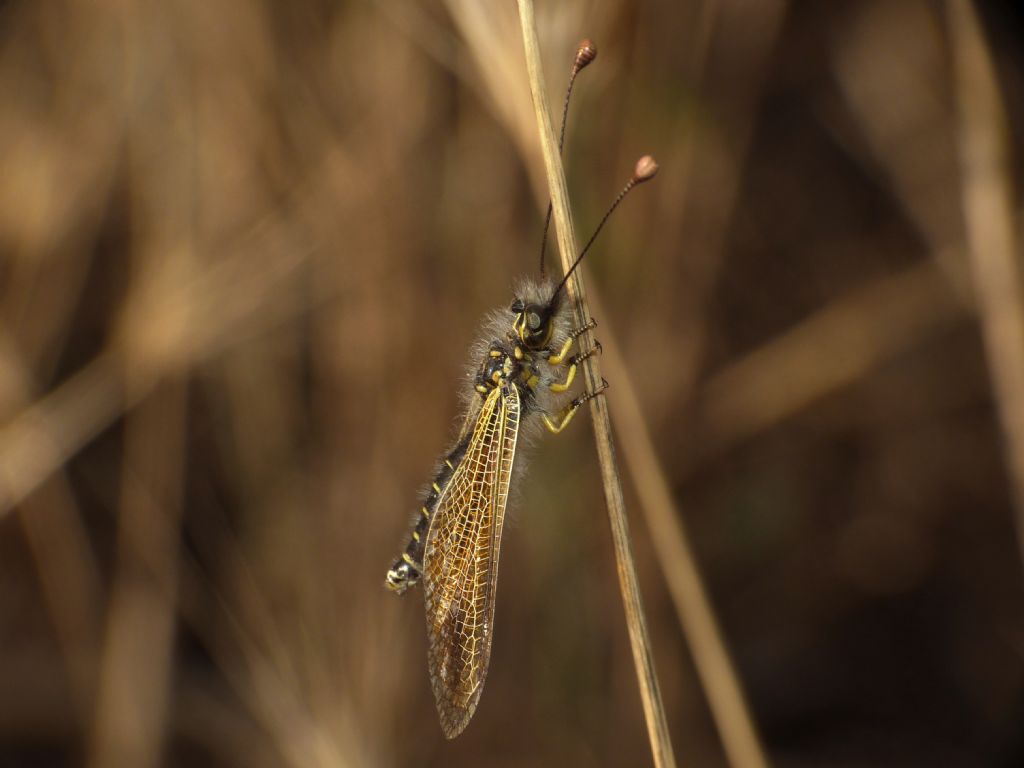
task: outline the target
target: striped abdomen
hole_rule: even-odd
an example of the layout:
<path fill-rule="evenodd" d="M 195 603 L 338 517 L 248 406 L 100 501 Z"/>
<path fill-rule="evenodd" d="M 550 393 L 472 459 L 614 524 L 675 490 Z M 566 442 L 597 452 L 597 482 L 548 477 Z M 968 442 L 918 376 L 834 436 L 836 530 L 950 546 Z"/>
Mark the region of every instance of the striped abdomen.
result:
<path fill-rule="evenodd" d="M 386 586 L 398 594 L 402 594 L 420 580 L 423 568 L 423 557 L 426 535 L 440 495 L 450 481 L 455 470 L 464 456 L 468 442 L 468 438 L 458 445 L 446 456 L 417 517 L 407 546 L 388 571 L 386 578 Z"/>

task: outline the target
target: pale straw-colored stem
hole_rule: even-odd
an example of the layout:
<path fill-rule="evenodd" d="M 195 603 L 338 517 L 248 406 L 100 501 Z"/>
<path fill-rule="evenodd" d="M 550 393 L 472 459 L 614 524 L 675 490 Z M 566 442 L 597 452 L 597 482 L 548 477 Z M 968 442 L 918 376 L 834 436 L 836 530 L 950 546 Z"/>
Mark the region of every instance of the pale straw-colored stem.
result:
<path fill-rule="evenodd" d="M 673 499 L 669 483 L 659 461 L 627 366 L 606 325 L 601 333 L 605 343 L 607 368 L 614 377 L 615 387 L 609 394 L 619 416 L 618 433 L 625 463 L 631 476 L 671 598 L 693 656 L 694 663 L 731 768 L 767 768 L 768 761 L 704 585 L 683 519 Z M 597 312 L 603 315 L 600 291 L 594 290 L 591 300 Z"/>
<path fill-rule="evenodd" d="M 959 114 L 959 139 L 963 203 L 968 249 L 978 302 L 978 309 L 996 404 L 1005 442 L 1006 462 L 1017 519 L 1018 544 L 1024 557 L 1024 289 L 1015 234 L 1014 215 L 1016 208 L 1011 179 L 1011 162 L 1008 137 L 1009 128 L 994 69 L 977 13 L 969 0 L 950 0 L 947 7 Z"/>
<path fill-rule="evenodd" d="M 655 765 L 659 768 L 675 766 L 675 762 L 644 614 L 625 511 L 620 477 L 616 462 L 606 401 L 602 396 L 590 400 L 594 429 L 628 630 Z M 563 269 L 567 270 L 575 259 L 577 248 L 564 175 L 552 124 L 543 75 L 532 0 L 518 0 L 527 66 L 553 208 L 557 239 Z M 580 271 L 576 270 L 567 284 L 567 292 L 574 308 L 575 319 L 581 328 L 590 320 Z M 598 356 L 592 356 L 584 362 L 584 375 L 589 391 L 594 391 L 602 385 Z M 588 346 L 594 343 L 589 333 L 581 337 L 581 344 Z"/>

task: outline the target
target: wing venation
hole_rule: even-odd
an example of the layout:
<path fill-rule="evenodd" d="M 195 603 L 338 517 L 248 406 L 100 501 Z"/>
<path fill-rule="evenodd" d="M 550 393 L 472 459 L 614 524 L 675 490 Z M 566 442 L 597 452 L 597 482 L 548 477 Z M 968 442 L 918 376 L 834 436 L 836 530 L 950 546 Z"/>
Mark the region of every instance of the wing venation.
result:
<path fill-rule="evenodd" d="M 518 433 L 520 414 L 520 396 L 514 385 L 507 383 L 493 389 L 481 406 L 467 450 L 438 500 L 426 540 L 423 578 L 427 619 L 429 672 L 443 730 L 447 738 L 453 738 L 463 730 L 475 711 L 487 672 L 491 645 L 500 541 Z"/>

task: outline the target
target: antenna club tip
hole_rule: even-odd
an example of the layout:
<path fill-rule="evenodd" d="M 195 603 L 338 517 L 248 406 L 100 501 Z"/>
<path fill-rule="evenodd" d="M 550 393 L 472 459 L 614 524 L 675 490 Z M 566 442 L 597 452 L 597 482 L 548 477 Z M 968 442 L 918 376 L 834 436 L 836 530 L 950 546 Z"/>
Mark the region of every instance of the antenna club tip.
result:
<path fill-rule="evenodd" d="M 595 43 L 589 39 L 584 39 L 578 44 L 576 55 L 574 62 L 574 69 L 577 73 L 591 63 L 597 56 L 598 51 Z"/>
<path fill-rule="evenodd" d="M 660 167 L 652 156 L 646 154 L 637 161 L 634 171 L 633 178 L 636 183 L 640 183 L 648 180 L 654 177 Z"/>

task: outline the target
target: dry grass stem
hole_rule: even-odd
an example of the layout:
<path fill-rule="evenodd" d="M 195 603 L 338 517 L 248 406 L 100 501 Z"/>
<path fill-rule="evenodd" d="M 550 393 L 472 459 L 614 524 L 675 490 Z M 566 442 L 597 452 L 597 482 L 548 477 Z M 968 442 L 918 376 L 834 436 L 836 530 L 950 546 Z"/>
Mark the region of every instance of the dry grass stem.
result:
<path fill-rule="evenodd" d="M 89 765 L 93 768 L 122 765 L 157 766 L 162 749 L 172 678 L 178 578 L 178 542 L 181 513 L 181 494 L 185 455 L 185 426 L 186 390 L 183 382 L 165 382 L 132 414 L 128 422 L 119 516 L 117 571 L 109 605 L 102 656 L 100 660 L 96 710 Z M 152 433 L 161 434 L 161 442 L 153 443 Z"/>
<path fill-rule="evenodd" d="M 82 726 L 88 723 L 93 695 L 94 675 L 92 659 L 97 641 L 98 609 L 102 605 L 100 572 L 72 490 L 63 471 L 59 472 L 21 503 L 19 517 L 28 546 L 32 553 L 42 590 L 59 641 L 77 715 Z"/>
<path fill-rule="evenodd" d="M 538 147 L 533 135 L 529 94 L 522 76 L 514 16 L 503 8 L 474 0 L 447 0 L 447 7 L 477 65 L 476 70 L 485 87 L 477 88 L 486 103 L 490 104 L 509 131 L 529 169 L 538 168 Z M 539 176 L 534 178 L 535 189 L 540 190 L 544 180 Z"/>
<path fill-rule="evenodd" d="M 673 500 L 671 489 L 659 461 L 627 366 L 620 353 L 617 341 L 604 325 L 605 351 L 603 357 L 617 385 L 608 392 L 620 416 L 619 436 L 625 461 L 632 476 L 660 566 L 666 580 L 677 616 L 684 631 L 729 763 L 734 768 L 767 768 L 768 762 L 740 683 L 706 592 L 683 519 Z M 599 315 L 605 316 L 599 290 L 591 293 L 591 301 Z"/>
<path fill-rule="evenodd" d="M 590 400 L 592 419 L 612 533 L 618 573 L 636 671 L 655 765 L 660 768 L 674 766 L 675 762 L 645 618 L 625 511 L 621 483 L 612 442 L 610 422 L 605 398 L 597 397 Z M 562 164 L 552 125 L 542 68 L 532 0 L 518 0 L 528 74 L 550 190 L 560 256 L 564 270 L 568 271 L 575 259 L 577 247 Z M 567 284 L 568 294 L 573 303 L 575 318 L 579 327 L 585 326 L 590 318 L 580 271 L 576 270 Z M 584 372 L 588 390 L 595 391 L 602 385 L 598 356 L 592 356 L 585 361 Z M 593 345 L 593 337 L 588 333 L 581 338 L 586 345 Z"/>
<path fill-rule="evenodd" d="M 989 367 L 1005 442 L 1006 462 L 1013 488 L 1020 551 L 1024 557 L 1024 296 L 1014 225 L 1015 200 L 1010 173 L 1011 164 L 1007 121 L 994 69 L 978 16 L 969 0 L 950 0 L 947 7 L 949 28 L 953 49 L 957 98 L 960 112 L 959 139 L 964 214 L 967 227 L 967 239 Z"/>
<path fill-rule="evenodd" d="M 97 611 L 100 604 L 101 582 L 99 568 L 73 492 L 61 470 L 22 501 L 19 518 L 26 542 L 31 553 L 45 601 L 59 642 L 77 715 L 82 723 L 87 722 L 92 695 L 93 675 L 90 659 L 96 639 Z M 0 327 L 0 413 L 5 417 L 25 407 L 30 398 L 31 377 L 11 338 Z"/>
<path fill-rule="evenodd" d="M 711 376 L 700 394 L 701 445 L 700 461 L 707 461 L 778 424 L 829 393 L 860 380 L 883 363 L 920 344 L 921 339 L 950 326 L 967 313 L 936 261 L 925 261 L 844 296 Z"/>
<path fill-rule="evenodd" d="M 120 364 L 102 354 L 88 363 L 85 367 L 54 390 L 25 408 L 0 430 L 0 519 L 56 471 L 78 451 L 122 413 L 124 393 Z"/>

